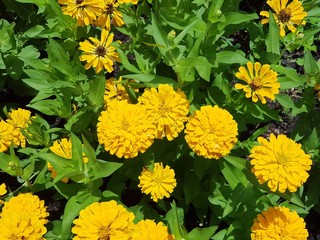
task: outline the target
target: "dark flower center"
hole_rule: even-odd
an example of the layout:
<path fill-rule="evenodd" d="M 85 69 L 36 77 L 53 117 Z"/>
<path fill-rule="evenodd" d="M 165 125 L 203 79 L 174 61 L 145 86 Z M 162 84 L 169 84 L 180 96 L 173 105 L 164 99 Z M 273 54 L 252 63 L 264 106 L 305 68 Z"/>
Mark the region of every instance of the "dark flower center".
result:
<path fill-rule="evenodd" d="M 76 0 L 76 4 L 79 5 L 85 0 Z"/>
<path fill-rule="evenodd" d="M 291 17 L 291 13 L 290 9 L 286 8 L 284 9 L 282 9 L 279 13 L 278 17 L 280 22 L 285 23 L 289 21 Z"/>
<path fill-rule="evenodd" d="M 100 45 L 101 46 L 98 46 L 95 50 L 95 54 L 101 57 L 104 57 L 107 53 L 106 48 L 105 47 Z"/>
<path fill-rule="evenodd" d="M 251 83 L 250 84 L 252 90 L 254 91 L 260 89 L 262 85 L 262 78 L 260 77 L 257 77 L 253 78 Z"/>
<path fill-rule="evenodd" d="M 113 13 L 113 5 L 111 4 L 107 4 L 106 8 L 106 12 L 109 16 L 110 15 Z"/>

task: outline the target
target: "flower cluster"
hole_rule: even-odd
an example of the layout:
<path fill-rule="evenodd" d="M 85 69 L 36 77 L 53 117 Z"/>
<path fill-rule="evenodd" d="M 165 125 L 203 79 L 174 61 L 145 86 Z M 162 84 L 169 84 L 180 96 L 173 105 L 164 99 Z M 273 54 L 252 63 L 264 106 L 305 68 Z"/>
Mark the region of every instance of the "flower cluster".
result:
<path fill-rule="evenodd" d="M 46 212 L 46 208 L 43 200 L 41 200 L 36 196 L 29 193 L 25 193 L 12 198 L 4 204 L 0 217 L 0 225 L 1 239 L 28 239 L 41 240 L 43 236 L 47 231 L 45 225 L 47 222 L 47 218 L 49 214 Z"/>
<path fill-rule="evenodd" d="M 73 240 L 84 239 L 99 239 L 122 240 L 174 240 L 173 235 L 169 234 L 167 227 L 161 222 L 157 224 L 152 220 L 143 220 L 136 224 L 132 223 L 135 217 L 133 213 L 129 211 L 121 205 L 119 205 L 116 201 L 112 200 L 107 202 L 95 202 L 91 204 L 84 209 L 80 211 L 79 217 L 73 221 L 74 225 L 72 229 L 72 233 L 75 234 Z"/>
<path fill-rule="evenodd" d="M 304 221 L 295 211 L 291 212 L 289 208 L 283 207 L 270 207 L 264 211 L 256 217 L 253 224 L 251 228 L 251 240 L 255 240 L 274 239 L 276 240 L 287 239 L 306 240 L 308 237 L 308 232 Z"/>
<path fill-rule="evenodd" d="M 24 148 L 26 145 L 26 139 L 22 132 L 22 130 L 26 128 L 30 122 L 31 111 L 19 108 L 16 110 L 11 110 L 8 114 L 6 121 L 2 120 L 0 120 L 0 152 L 4 152 L 7 151 L 11 144 L 15 146 L 20 146 Z"/>

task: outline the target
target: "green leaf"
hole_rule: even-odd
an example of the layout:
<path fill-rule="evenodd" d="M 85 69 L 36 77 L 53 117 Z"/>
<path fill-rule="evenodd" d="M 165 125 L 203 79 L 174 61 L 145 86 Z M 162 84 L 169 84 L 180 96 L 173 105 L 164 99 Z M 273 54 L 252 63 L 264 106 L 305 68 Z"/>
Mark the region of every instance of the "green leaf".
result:
<path fill-rule="evenodd" d="M 142 74 L 133 74 L 123 75 L 123 78 L 133 79 L 141 82 L 145 83 L 145 86 L 150 87 L 157 87 L 159 83 L 160 84 L 169 84 L 175 86 L 177 86 L 177 82 L 170 78 L 165 77 L 158 75 L 150 74 L 146 74 L 140 73 Z"/>
<path fill-rule="evenodd" d="M 242 65 L 246 64 L 249 60 L 248 59 L 244 57 L 240 54 L 236 52 L 228 51 L 221 51 L 216 54 L 216 62 L 219 64 L 238 64 Z"/>
<path fill-rule="evenodd" d="M 269 30 L 266 39 L 266 49 L 269 54 L 267 56 L 270 62 L 274 63 L 279 59 L 280 53 L 280 35 L 279 28 L 273 16 L 273 14 L 270 10 L 269 12 L 269 17 L 270 15 L 269 22 Z"/>
<path fill-rule="evenodd" d="M 45 30 L 45 28 L 41 25 L 37 25 L 35 26 L 34 26 L 30 28 L 26 31 L 24 33 L 25 36 L 29 38 L 33 38 L 38 36 L 37 35 L 41 33 L 41 32 Z"/>
<path fill-rule="evenodd" d="M 130 63 L 127 57 L 123 51 L 119 48 L 117 48 L 117 51 L 119 55 L 119 57 L 121 61 L 121 63 L 125 69 L 126 68 L 129 71 L 135 73 L 140 73 L 140 72 L 135 66 Z"/>
<path fill-rule="evenodd" d="M 210 7 L 209 12 L 208 18 L 212 24 L 213 23 L 218 22 L 221 15 L 222 14 L 220 9 L 224 2 L 224 0 L 215 0 L 217 1 L 212 1 L 212 3 Z"/>
<path fill-rule="evenodd" d="M 180 240 L 187 239 L 186 236 L 187 236 L 187 232 L 184 226 L 184 212 L 182 208 L 177 208 L 175 201 L 173 201 L 173 203 L 171 205 L 171 209 L 167 212 L 166 217 L 166 219 L 170 227 L 171 231 L 175 237 L 176 240 Z"/>
<path fill-rule="evenodd" d="M 112 174 L 118 170 L 123 164 L 124 163 L 110 162 L 106 161 L 98 159 L 92 163 L 92 169 L 90 169 L 89 174 L 92 178 L 89 180 L 93 180 L 92 181 L 97 179 L 110 176 Z"/>
<path fill-rule="evenodd" d="M 54 63 L 59 62 L 64 62 L 69 61 L 69 56 L 66 51 L 62 48 L 58 42 L 52 39 L 49 39 L 49 43 L 47 47 L 48 57 L 53 66 L 54 66 Z"/>
<path fill-rule="evenodd" d="M 304 62 L 304 67 L 305 73 L 314 74 L 319 72 L 320 70 L 318 65 L 316 61 L 311 53 L 311 51 L 307 49 L 306 51 L 305 49 Z"/>
<path fill-rule="evenodd" d="M 186 175 L 185 179 L 183 186 L 185 199 L 185 204 L 188 205 L 200 194 L 201 187 L 199 177 L 198 179 L 197 175 L 192 172 Z"/>
<path fill-rule="evenodd" d="M 224 14 L 225 18 L 225 22 L 223 22 L 219 23 L 218 28 L 222 29 L 224 28 L 228 25 L 239 24 L 256 19 L 259 19 L 258 15 L 255 13 L 250 14 L 248 13 L 230 12 L 228 12 Z"/>
<path fill-rule="evenodd" d="M 152 29 L 152 35 L 155 41 L 158 46 L 158 49 L 164 57 L 167 50 L 169 45 L 166 33 L 162 30 L 154 13 L 152 12 L 151 11 Z"/>
<path fill-rule="evenodd" d="M 93 107 L 93 111 L 97 112 L 99 108 L 100 108 L 103 106 L 104 102 L 104 95 L 106 82 L 106 78 L 103 76 L 98 76 L 90 82 L 90 88 L 89 92 L 88 99 L 90 103 Z"/>
<path fill-rule="evenodd" d="M 282 95 L 278 94 L 277 96 L 276 94 L 276 100 L 285 108 L 293 108 L 291 109 L 295 108 L 295 105 L 290 96 L 286 95 Z"/>
<path fill-rule="evenodd" d="M 306 81 L 306 77 L 301 75 L 298 75 L 295 69 L 289 68 L 284 67 L 279 65 L 272 65 L 271 68 L 279 74 L 284 75 L 282 76 L 278 76 L 278 80 L 280 83 L 281 84 L 280 89 L 288 89 L 298 87 L 303 85 Z"/>
<path fill-rule="evenodd" d="M 202 228 L 198 228 L 198 227 L 193 229 L 192 231 L 188 233 L 187 238 L 189 240 L 200 240 L 198 239 L 204 240 L 208 240 L 212 239 L 211 237 L 213 236 L 215 232 L 218 228 L 218 226 L 209 226 L 211 227 Z"/>
<path fill-rule="evenodd" d="M 232 164 L 231 165 L 228 161 L 223 161 L 223 159 L 222 158 L 219 162 L 220 167 L 223 175 L 229 184 L 232 189 L 235 189 L 238 184 L 241 183 L 245 186 L 249 183 L 249 181 L 246 177 L 246 176 L 240 167 L 244 163 L 243 159 L 239 158 L 231 157 L 227 157 L 226 160 L 228 159 L 228 160 L 232 162 Z"/>

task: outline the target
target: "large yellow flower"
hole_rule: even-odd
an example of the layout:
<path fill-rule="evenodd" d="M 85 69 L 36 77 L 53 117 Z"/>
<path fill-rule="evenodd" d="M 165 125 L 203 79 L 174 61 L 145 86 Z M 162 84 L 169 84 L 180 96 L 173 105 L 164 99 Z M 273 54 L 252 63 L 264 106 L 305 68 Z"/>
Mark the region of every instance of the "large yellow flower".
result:
<path fill-rule="evenodd" d="M 139 177 L 140 182 L 138 186 L 140 187 L 142 192 L 146 194 L 150 194 L 151 195 L 151 199 L 156 202 L 160 199 L 162 199 L 165 197 L 169 198 L 171 193 L 172 193 L 177 184 L 176 182 L 174 170 L 167 166 L 164 168 L 162 163 L 154 163 L 154 167 L 153 170 L 145 168 L 144 168 Z"/>
<path fill-rule="evenodd" d="M 99 203 L 97 202 L 93 203 L 84 209 L 80 211 L 79 218 L 74 220 L 75 225 L 72 229 L 72 233 L 76 235 L 73 239 L 75 240 L 86 239 L 90 240 L 94 239 L 117 240 L 129 240 L 131 236 L 134 224 L 133 225 L 134 214 L 126 210 L 123 206 L 119 205 L 113 200 L 112 201 Z"/>
<path fill-rule="evenodd" d="M 229 154 L 229 153 L 237 141 L 238 129 L 236 121 L 233 120 L 233 116 L 226 110 L 222 109 L 217 106 L 202 106 L 199 110 L 195 111 L 195 113 L 191 116 L 190 116 L 186 125 L 185 134 L 185 139 L 189 146 L 197 155 L 202 156 L 206 158 L 213 159 L 218 159 Z"/>
<path fill-rule="evenodd" d="M 109 31 L 103 29 L 101 33 L 101 40 L 95 39 L 97 38 L 90 37 L 91 43 L 87 40 L 80 42 L 80 50 L 84 51 L 84 54 L 80 56 L 80 61 L 87 61 L 86 66 L 85 64 L 85 69 L 89 69 L 90 67 L 94 67 L 96 73 L 98 73 L 105 68 L 108 72 L 112 72 L 114 70 L 113 66 L 115 61 L 120 61 L 115 47 L 110 45 L 112 43 L 114 35 L 113 33 L 109 34 Z"/>
<path fill-rule="evenodd" d="M 58 1 L 62 6 L 63 4 L 62 9 L 63 13 L 77 19 L 77 23 L 79 26 L 83 26 L 91 24 L 93 24 L 95 19 L 102 14 L 103 8 L 103 4 L 98 0 L 58 0 Z"/>
<path fill-rule="evenodd" d="M 98 120 L 97 129 L 97 135 L 100 144 L 104 145 L 105 150 L 110 152 L 110 154 L 115 155 L 119 158 L 123 157 L 126 158 L 132 158 L 137 156 L 139 152 L 145 152 L 153 143 L 155 128 L 150 121 L 148 112 L 144 106 L 130 104 L 125 101 L 112 101 L 106 110 L 101 112 L 101 115 Z"/>
<path fill-rule="evenodd" d="M 235 84 L 235 89 L 243 89 L 246 94 L 245 96 L 248 98 L 252 98 L 252 102 L 257 102 L 259 99 L 264 105 L 266 102 L 265 96 L 271 100 L 275 100 L 275 94 L 279 93 L 280 84 L 277 79 L 277 73 L 270 69 L 270 65 L 266 64 L 262 65 L 258 62 L 255 63 L 249 62 L 247 64 L 247 68 L 240 66 L 239 71 L 234 75 L 239 79 L 245 81 L 247 84 L 244 85 L 239 83 Z"/>
<path fill-rule="evenodd" d="M 168 232 L 168 228 L 161 222 L 160 221 L 157 225 L 154 221 L 155 220 L 145 219 L 147 220 L 142 220 L 135 225 L 134 227 L 134 231 L 131 240 L 172 240 L 174 239 L 173 235 Z"/>
<path fill-rule="evenodd" d="M 308 233 L 304 219 L 300 217 L 295 211 L 291 212 L 288 208 L 284 207 L 270 207 L 257 216 L 251 229 L 251 240 L 284 240 L 306 240 L 308 237 Z"/>
<path fill-rule="evenodd" d="M 31 121 L 30 122 L 31 111 L 19 108 L 16 110 L 11 110 L 8 114 L 8 118 L 6 121 L 6 122 L 14 127 L 13 138 L 15 147 L 21 145 L 21 147 L 25 147 L 26 145 L 26 139 L 21 130 L 22 129 L 26 128 Z"/>
<path fill-rule="evenodd" d="M 257 139 L 260 145 L 253 147 L 249 156 L 251 158 L 252 170 L 261 185 L 267 181 L 269 189 L 274 192 L 277 191 L 284 193 L 287 189 L 291 192 L 295 192 L 307 179 L 309 175 L 307 171 L 311 169 L 312 162 L 309 155 L 307 154 L 301 149 L 301 145 L 283 135 L 278 135 L 278 137 L 271 133 L 269 141 L 261 136 Z"/>
<path fill-rule="evenodd" d="M 145 89 L 144 93 L 138 99 L 139 103 L 147 107 L 148 112 L 150 112 L 153 119 L 153 121 L 156 126 L 156 132 L 155 134 L 156 138 L 161 139 L 165 137 L 170 141 L 177 137 L 179 133 L 183 130 L 184 124 L 187 120 L 187 115 L 189 112 L 189 103 L 187 99 L 185 94 L 180 90 L 176 91 L 173 90 L 173 87 L 167 84 L 160 84 L 157 88 Z"/>
<path fill-rule="evenodd" d="M 6 122 L 2 120 L 0 120 L 0 152 L 4 152 L 7 151 L 7 150 L 13 142 L 13 137 L 14 127 L 9 124 Z"/>
<path fill-rule="evenodd" d="M 305 12 L 301 2 L 298 0 L 292 0 L 288 6 L 288 0 L 268 0 L 267 3 L 275 12 L 273 15 L 280 29 L 280 36 L 285 36 L 285 27 L 289 27 L 288 28 L 291 32 L 295 32 L 296 30 L 296 26 L 299 25 L 305 25 L 306 22 L 303 19 L 307 16 L 307 12 Z M 261 24 L 265 24 L 269 22 L 269 12 L 267 11 L 262 11 L 261 10 L 260 15 L 267 18 L 263 19 L 262 18 Z"/>
<path fill-rule="evenodd" d="M 131 101 L 125 87 L 121 84 L 122 80 L 122 78 L 120 75 L 119 80 L 115 80 L 114 78 L 107 79 L 105 89 L 104 98 L 104 102 L 105 110 L 110 103 L 110 102 L 115 101 L 119 101 L 124 100 L 130 103 Z"/>
<path fill-rule="evenodd" d="M 31 239 L 40 240 L 47 231 L 44 225 L 47 223 L 47 218 L 49 214 L 46 212 L 46 208 L 43 200 L 40 200 L 37 196 L 30 193 L 24 193 L 14 197 L 10 198 L 10 200 L 4 204 L 0 217 L 0 234 L 1 232 L 0 240 L 23 239 Z"/>
<path fill-rule="evenodd" d="M 110 31 L 111 27 L 111 23 L 112 24 L 116 27 L 120 27 L 125 24 L 124 23 L 123 19 L 122 14 L 117 8 L 119 7 L 119 4 L 117 0 L 105 0 L 101 2 L 104 3 L 104 9 L 102 15 L 95 21 L 95 25 L 100 26 L 104 28 L 108 31 Z"/>
<path fill-rule="evenodd" d="M 50 148 L 51 151 L 55 154 L 63 158 L 70 159 L 72 159 L 72 142 L 70 138 L 69 139 L 65 138 L 60 139 L 62 140 L 56 140 Z M 56 170 L 55 170 L 50 162 L 47 162 L 48 170 L 51 171 L 51 178 L 55 178 L 57 174 Z M 84 163 L 88 163 L 88 158 L 84 155 L 86 154 L 82 153 Z M 69 178 L 66 177 L 61 179 L 61 181 L 66 183 L 67 181 L 68 183 Z"/>

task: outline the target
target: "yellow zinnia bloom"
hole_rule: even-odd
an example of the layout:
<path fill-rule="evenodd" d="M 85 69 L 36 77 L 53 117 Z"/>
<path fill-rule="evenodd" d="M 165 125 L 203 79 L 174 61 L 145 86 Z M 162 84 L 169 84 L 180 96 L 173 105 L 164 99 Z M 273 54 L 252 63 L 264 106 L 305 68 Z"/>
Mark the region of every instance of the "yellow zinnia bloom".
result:
<path fill-rule="evenodd" d="M 291 240 L 307 240 L 308 236 L 308 232 L 303 218 L 299 217 L 296 211 L 291 212 L 289 208 L 283 207 L 270 207 L 264 211 L 255 218 L 253 225 L 251 228 L 251 240 L 284 240 L 282 239 Z"/>
<path fill-rule="evenodd" d="M 98 118 L 97 131 L 98 140 L 100 144 L 104 145 L 105 150 L 110 152 L 110 154 L 115 155 L 119 158 L 123 157 L 126 158 L 132 158 L 137 156 L 139 152 L 143 153 L 152 145 L 154 137 L 155 128 L 150 121 L 149 114 L 144 106 L 130 104 L 125 101 L 112 101 L 106 110 L 101 112 L 101 116 Z"/>
<path fill-rule="evenodd" d="M 112 24 L 116 27 L 120 27 L 125 24 L 124 23 L 123 19 L 122 14 L 117 8 L 119 7 L 119 4 L 117 0 L 105 0 L 101 2 L 104 3 L 104 9 L 102 15 L 95 21 L 95 25 L 98 26 L 100 26 L 104 28 L 108 31 L 110 31 L 111 27 L 111 23 Z"/>
<path fill-rule="evenodd" d="M 157 225 L 154 221 L 155 220 L 145 219 L 147 220 L 142 220 L 135 225 L 134 228 L 133 234 L 131 240 L 172 240 L 174 239 L 173 235 L 168 232 L 168 228 L 161 222 L 160 221 Z"/>
<path fill-rule="evenodd" d="M 13 142 L 13 137 L 14 127 L 9 124 L 6 122 L 2 120 L 0 120 L 0 152 L 4 152 L 7 151 L 10 146 Z"/>
<path fill-rule="evenodd" d="M 62 8 L 63 13 L 77 19 L 77 22 L 78 26 L 83 26 L 88 25 L 93 23 L 96 18 L 102 14 L 103 8 L 103 4 L 98 0 L 58 0 L 59 4 L 63 5 Z"/>
<path fill-rule="evenodd" d="M 253 147 L 249 156 L 251 159 L 252 171 L 257 178 L 260 184 L 267 182 L 269 187 L 272 192 L 278 191 L 284 193 L 287 189 L 291 192 L 295 192 L 307 179 L 309 175 L 307 171 L 311 169 L 312 162 L 309 155 L 304 152 L 301 148 L 301 145 L 283 135 L 278 135 L 278 137 L 271 133 L 269 141 L 261 136 L 257 139 L 260 145 Z"/>
<path fill-rule="evenodd" d="M 170 141 L 177 137 L 179 133 L 184 129 L 184 122 L 188 121 L 187 115 L 189 112 L 189 102 L 185 94 L 180 90 L 174 91 L 173 87 L 167 84 L 160 84 L 157 88 L 145 89 L 144 93 L 139 97 L 138 102 L 143 105 L 147 107 L 147 111 L 150 113 L 156 128 L 155 134 L 156 138 L 161 139 L 165 137 Z"/>
<path fill-rule="evenodd" d="M 56 140 L 50 148 L 51 151 L 55 154 L 63 158 L 70 159 L 72 159 L 72 142 L 70 138 L 69 139 L 65 138 L 60 139 L 62 140 Z M 55 178 L 57 174 L 56 170 L 53 167 L 51 163 L 47 162 L 48 170 L 51 171 L 51 178 Z M 84 163 L 88 163 L 88 159 L 83 152 L 82 157 L 83 155 L 83 161 Z M 66 177 L 61 179 L 61 181 L 67 183 L 69 179 L 69 178 Z"/>
<path fill-rule="evenodd" d="M 270 65 L 266 64 L 262 65 L 258 62 L 255 63 L 249 62 L 247 64 L 247 68 L 240 66 L 239 71 L 234 75 L 239 79 L 245 81 L 247 84 L 244 85 L 239 83 L 235 84 L 235 88 L 239 90 L 239 89 L 243 89 L 246 94 L 245 96 L 248 98 L 252 98 L 252 102 L 257 102 L 259 99 L 264 105 L 266 102 L 265 96 L 271 100 L 275 100 L 275 94 L 279 93 L 280 84 L 277 79 L 277 73 L 270 69 Z"/>
<path fill-rule="evenodd" d="M 122 240 L 129 240 L 131 236 L 134 224 L 133 225 L 134 214 L 126 210 L 123 206 L 119 205 L 114 200 L 110 200 L 112 201 L 97 203 L 99 202 L 95 202 L 88 206 L 84 209 L 80 211 L 79 217 L 72 222 L 76 225 L 72 229 L 72 233 L 76 235 L 72 240 L 88 239 L 86 240 L 99 239 Z"/>
<path fill-rule="evenodd" d="M 2 196 L 6 194 L 7 192 L 5 183 L 2 183 L 0 186 L 0 196 Z"/>
<path fill-rule="evenodd" d="M 137 4 L 138 2 L 138 0 L 119 0 L 117 1 L 121 4 L 125 4 L 123 3 L 128 4 L 128 3 Z"/>
<path fill-rule="evenodd" d="M 49 214 L 46 212 L 46 208 L 44 204 L 44 201 L 39 199 L 39 197 L 30 193 L 25 193 L 11 198 L 5 203 L 0 214 L 0 232 L 1 234 L 0 239 L 10 240 L 13 239 L 31 239 L 40 240 L 47 231 L 44 225 L 48 222 L 47 218 Z"/>
<path fill-rule="evenodd" d="M 104 97 L 104 104 L 105 110 L 110 103 L 110 102 L 115 101 L 119 101 L 124 100 L 128 102 L 129 103 L 131 102 L 129 96 L 129 95 L 126 90 L 126 88 L 119 82 L 122 82 L 122 78 L 120 75 L 119 80 L 116 80 L 113 78 L 108 79 L 106 82 Z"/>
<path fill-rule="evenodd" d="M 15 147 L 21 145 L 21 147 L 25 147 L 26 145 L 26 139 L 21 130 L 22 129 L 26 128 L 31 121 L 30 122 L 31 111 L 19 108 L 16 110 L 12 110 L 8 113 L 8 117 L 6 121 L 9 124 L 14 127 L 13 138 Z"/>
<path fill-rule="evenodd" d="M 217 106 L 202 106 L 199 110 L 195 111 L 195 113 L 191 116 L 190 116 L 186 125 L 185 134 L 185 139 L 189 146 L 197 155 L 202 156 L 206 158 L 213 159 L 218 159 L 229 154 L 231 150 L 237 141 L 238 129 L 236 121 L 233 120 L 233 116 L 226 110 L 222 109 Z"/>
<path fill-rule="evenodd" d="M 89 69 L 90 67 L 94 67 L 96 73 L 98 73 L 105 68 L 108 72 L 112 72 L 114 70 L 113 66 L 115 61 L 120 61 L 115 47 L 110 45 L 112 43 L 114 35 L 113 33 L 109 34 L 109 31 L 103 29 L 101 33 L 101 40 L 94 38 L 90 37 L 91 43 L 87 40 L 80 42 L 80 47 L 78 48 L 84 52 L 84 54 L 80 56 L 80 61 L 87 61 L 86 66 L 85 64 L 85 69 Z"/>
<path fill-rule="evenodd" d="M 153 170 L 147 169 L 149 168 L 144 168 L 139 177 L 140 182 L 138 186 L 139 187 L 140 187 L 142 192 L 146 194 L 150 194 L 151 195 L 151 199 L 156 202 L 160 199 L 162 199 L 165 197 L 169 198 L 171 193 L 172 193 L 177 184 L 176 182 L 174 170 L 167 166 L 164 168 L 162 163 L 154 163 L 154 167 Z"/>
<path fill-rule="evenodd" d="M 273 15 L 280 29 L 280 36 L 285 36 L 285 27 L 289 27 L 288 28 L 291 32 L 295 32 L 296 30 L 295 24 L 296 25 L 305 25 L 306 22 L 302 20 L 307 16 L 307 12 L 305 12 L 301 2 L 298 0 L 294 0 L 289 3 L 291 4 L 288 4 L 288 0 L 268 0 L 267 3 L 275 12 Z M 262 11 L 261 10 L 260 15 L 267 18 L 263 19 L 262 18 L 261 24 L 265 24 L 269 22 L 269 12 L 267 11 Z"/>

